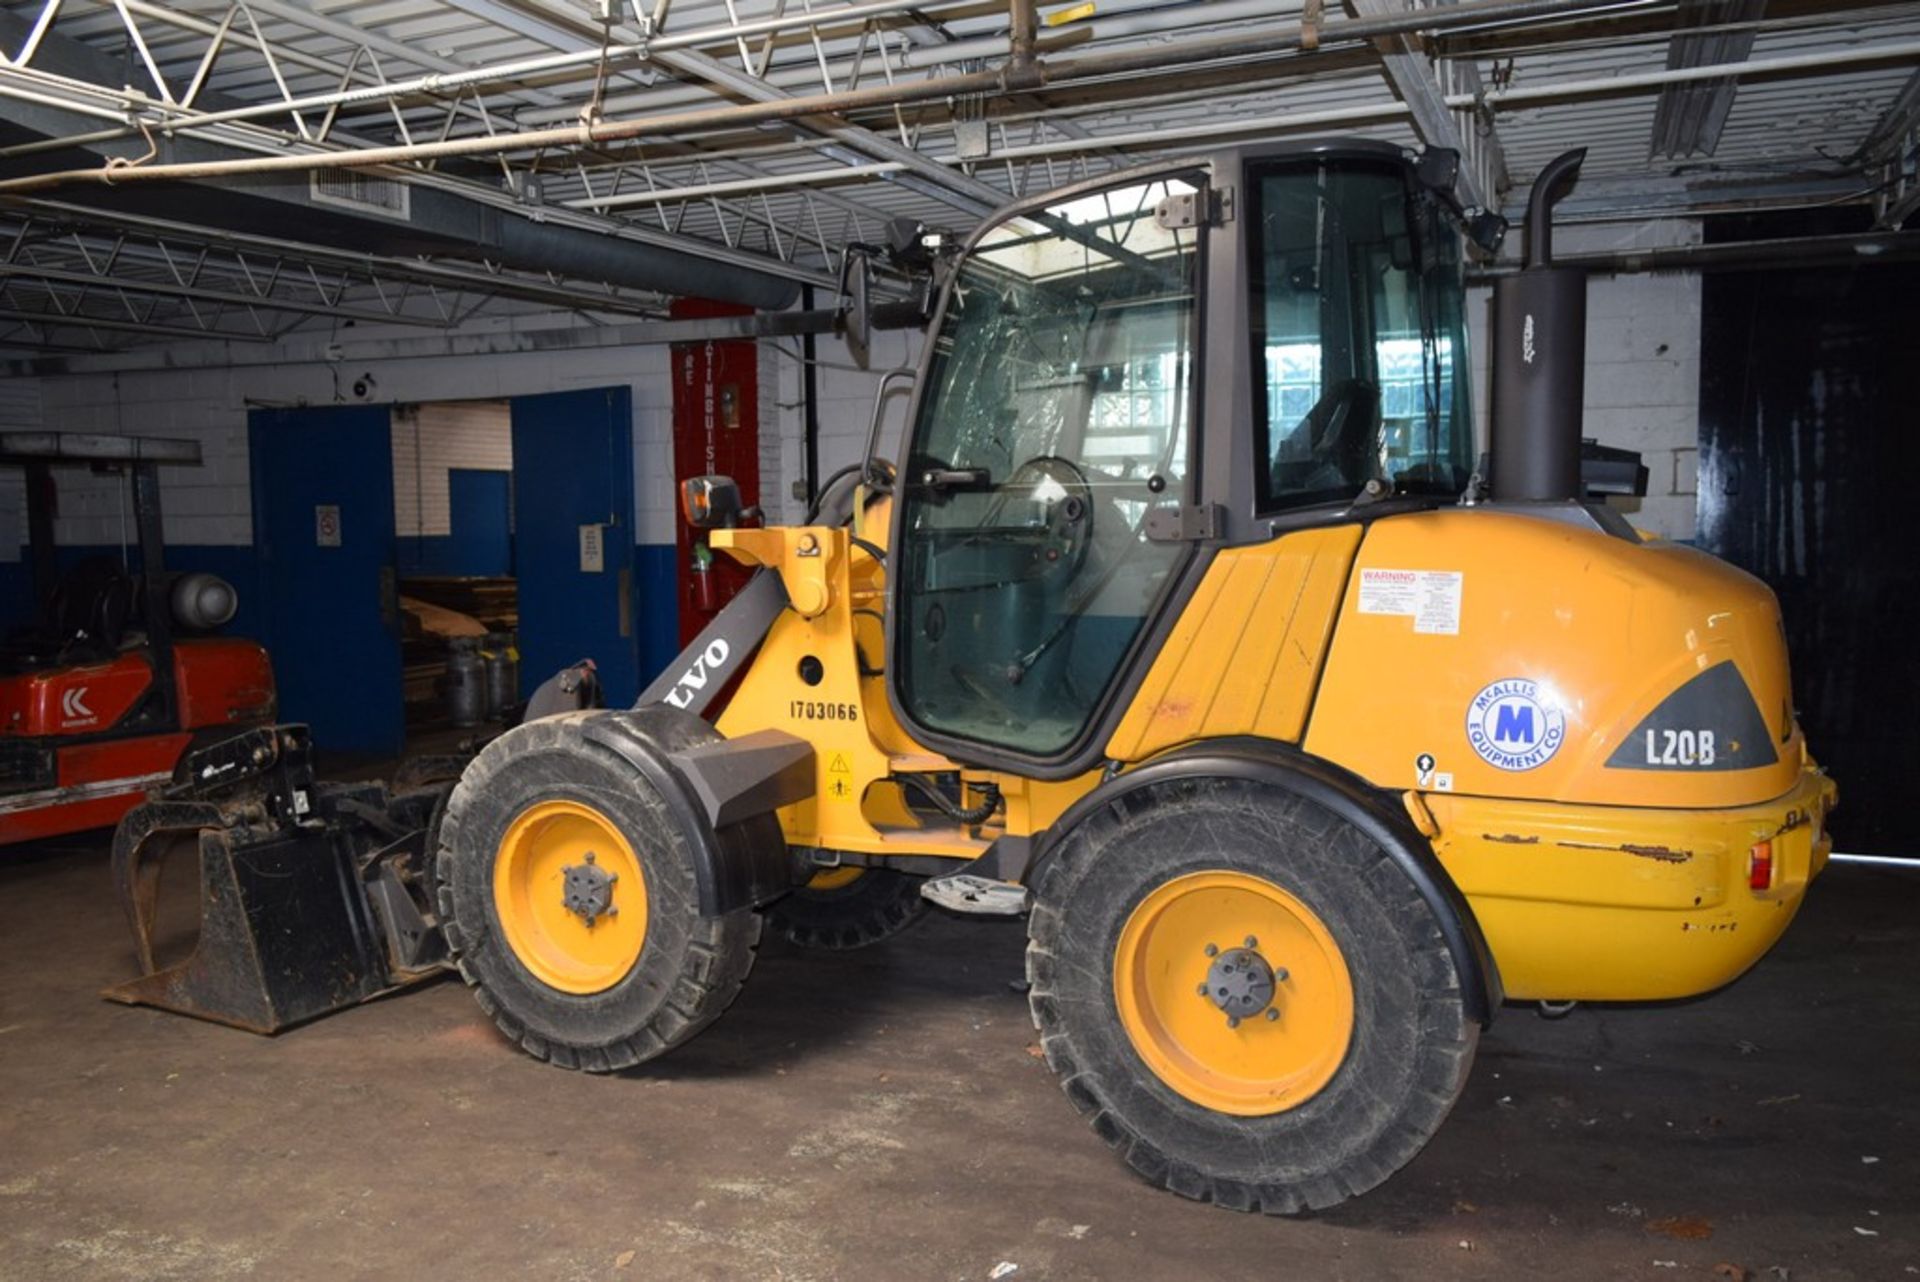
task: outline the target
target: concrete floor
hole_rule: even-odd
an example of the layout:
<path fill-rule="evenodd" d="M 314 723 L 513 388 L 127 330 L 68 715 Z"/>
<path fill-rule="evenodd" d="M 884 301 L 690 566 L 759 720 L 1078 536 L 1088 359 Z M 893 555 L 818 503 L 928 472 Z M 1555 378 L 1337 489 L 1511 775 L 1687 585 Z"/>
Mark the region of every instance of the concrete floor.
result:
<path fill-rule="evenodd" d="M 110 1278 L 987 1279 L 1004 1261 L 1023 1279 L 1223 1278 L 1894 1279 L 1920 1271 L 1920 876 L 1836 869 L 1773 957 L 1727 993 L 1665 1008 L 1582 1010 L 1556 1023 L 1510 1008 L 1483 1042 L 1475 1076 L 1445 1129 L 1413 1165 L 1368 1198 L 1308 1221 L 1268 1220 L 1189 1203 L 1138 1184 L 1077 1119 L 1037 1055 L 1017 979 L 1023 939 L 1015 924 L 938 919 L 862 955 L 813 957 L 770 944 L 735 1009 L 688 1047 L 644 1070 L 600 1080 L 541 1066 L 503 1044 L 458 983 L 443 982 L 269 1039 L 97 999 L 101 986 L 131 973 L 131 956 L 97 843 L 0 857 L 0 1276 L 11 1279 Z"/>

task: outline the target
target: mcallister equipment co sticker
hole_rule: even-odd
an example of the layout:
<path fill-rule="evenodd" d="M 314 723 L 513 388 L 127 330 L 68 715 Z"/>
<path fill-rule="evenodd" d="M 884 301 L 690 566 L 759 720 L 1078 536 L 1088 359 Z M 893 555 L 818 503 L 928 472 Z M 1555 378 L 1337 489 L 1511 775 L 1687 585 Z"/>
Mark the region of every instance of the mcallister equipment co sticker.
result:
<path fill-rule="evenodd" d="M 1511 678 L 1488 684 L 1471 702 L 1466 724 L 1467 738 L 1478 755 L 1494 767 L 1508 771 L 1526 771 L 1550 761 L 1565 739 L 1565 717 L 1559 702 L 1531 679 Z"/>

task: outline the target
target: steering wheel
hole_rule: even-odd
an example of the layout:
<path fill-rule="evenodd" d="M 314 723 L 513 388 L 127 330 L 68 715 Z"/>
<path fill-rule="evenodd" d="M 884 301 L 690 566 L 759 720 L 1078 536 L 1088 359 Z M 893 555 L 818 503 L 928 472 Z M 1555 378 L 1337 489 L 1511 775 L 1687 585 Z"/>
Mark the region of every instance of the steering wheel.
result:
<path fill-rule="evenodd" d="M 1034 577 L 1070 581 L 1083 567 L 1092 541 L 1093 521 L 1093 491 L 1081 467 L 1058 456 L 1042 455 L 1030 459 L 1016 467 L 1000 487 L 1000 495 L 987 517 L 986 524 L 995 524 L 1008 500 L 1023 498 L 1043 507 L 1040 542 L 1035 554 Z"/>
<path fill-rule="evenodd" d="M 1042 455 L 1023 462 L 997 487 L 998 493 L 980 523 L 983 530 L 994 529 L 1020 532 L 1022 544 L 1032 548 L 1026 570 L 1000 585 L 1007 588 L 1017 582 L 1044 583 L 1053 600 L 1063 601 L 1069 585 L 1087 563 L 1093 532 L 1093 491 L 1081 467 L 1059 456 Z M 998 671 L 979 671 L 956 665 L 949 669 L 953 678 L 1002 715 L 1015 719 L 1032 715 L 1032 709 L 1019 707 L 1001 691 L 1020 684 L 1028 666 L 1016 656 Z M 1031 503 L 1040 509 L 1038 521 L 1029 523 L 1009 520 L 1008 503 Z"/>

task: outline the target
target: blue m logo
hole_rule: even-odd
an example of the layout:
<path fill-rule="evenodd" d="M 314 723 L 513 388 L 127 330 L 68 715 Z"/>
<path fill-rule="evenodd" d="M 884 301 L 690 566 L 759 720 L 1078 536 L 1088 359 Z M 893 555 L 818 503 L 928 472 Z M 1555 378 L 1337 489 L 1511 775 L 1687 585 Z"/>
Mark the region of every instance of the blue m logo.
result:
<path fill-rule="evenodd" d="M 1534 710 L 1531 706 L 1518 706 L 1506 704 L 1498 707 L 1493 737 L 1496 742 L 1511 741 L 1531 745 L 1535 739 L 1533 714 Z"/>

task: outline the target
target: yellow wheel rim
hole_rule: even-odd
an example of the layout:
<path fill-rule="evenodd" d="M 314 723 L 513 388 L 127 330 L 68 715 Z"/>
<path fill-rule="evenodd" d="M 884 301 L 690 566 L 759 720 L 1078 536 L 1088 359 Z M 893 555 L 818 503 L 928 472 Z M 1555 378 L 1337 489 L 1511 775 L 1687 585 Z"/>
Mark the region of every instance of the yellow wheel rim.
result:
<path fill-rule="evenodd" d="M 1186 874 L 1153 889 L 1130 915 L 1120 934 L 1114 957 L 1114 987 L 1119 1017 L 1136 1051 L 1163 1083 L 1190 1101 L 1212 1110 L 1239 1116 L 1266 1116 L 1297 1107 L 1320 1091 L 1339 1070 L 1351 1041 L 1354 1012 L 1352 980 L 1340 949 L 1320 918 L 1298 898 L 1265 879 L 1230 870 Z M 1272 998 L 1264 1008 L 1238 1017 L 1235 1025 L 1209 989 L 1224 954 L 1241 948 L 1256 953 L 1272 972 Z"/>
<path fill-rule="evenodd" d="M 806 889 L 818 891 L 829 891 L 841 888 L 859 879 L 865 871 L 863 867 L 856 865 L 844 865 L 817 871 L 805 884 Z"/>
<path fill-rule="evenodd" d="M 493 887 L 496 910 L 505 939 L 519 960 L 544 984 L 569 994 L 592 994 L 611 988 L 630 972 L 643 950 L 648 920 L 647 890 L 639 857 L 618 827 L 596 809 L 578 802 L 557 800 L 534 803 L 515 818 L 502 839 L 494 862 Z M 594 901 L 605 909 L 590 915 L 568 905 L 568 869 L 594 869 L 593 879 L 611 878 Z"/>

